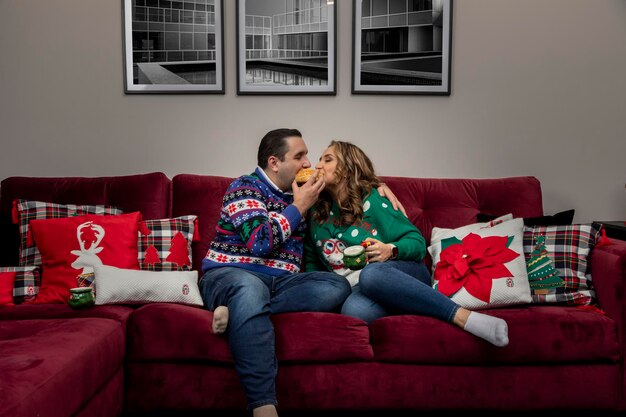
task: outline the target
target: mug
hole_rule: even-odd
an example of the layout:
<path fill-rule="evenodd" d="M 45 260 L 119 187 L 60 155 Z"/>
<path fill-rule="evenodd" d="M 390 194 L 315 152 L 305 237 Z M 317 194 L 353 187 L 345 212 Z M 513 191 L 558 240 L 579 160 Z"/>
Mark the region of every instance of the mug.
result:
<path fill-rule="evenodd" d="M 68 303 L 72 308 L 76 309 L 88 307 L 95 305 L 95 297 L 91 287 L 77 287 L 70 289 L 70 297 Z"/>
<path fill-rule="evenodd" d="M 343 262 L 345 267 L 352 270 L 359 270 L 365 267 L 367 263 L 367 259 L 364 247 L 361 245 L 355 245 L 346 248 L 343 253 Z"/>

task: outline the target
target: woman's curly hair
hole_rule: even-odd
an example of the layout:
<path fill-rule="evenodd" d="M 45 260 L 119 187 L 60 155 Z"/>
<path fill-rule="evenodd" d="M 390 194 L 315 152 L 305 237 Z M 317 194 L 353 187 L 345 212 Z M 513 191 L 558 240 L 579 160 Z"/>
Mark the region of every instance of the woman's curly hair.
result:
<path fill-rule="evenodd" d="M 336 202 L 340 209 L 340 225 L 349 225 L 361 222 L 363 218 L 363 199 L 368 196 L 373 188 L 380 186 L 380 182 L 376 176 L 373 164 L 368 156 L 357 146 L 349 142 L 333 140 L 328 147 L 333 147 L 337 160 L 335 175 L 338 180 L 337 186 L 347 188 L 347 194 L 345 200 Z M 312 214 L 315 221 L 323 222 L 328 221 L 333 201 L 331 196 L 327 191 L 323 191 L 318 201 L 314 206 Z"/>

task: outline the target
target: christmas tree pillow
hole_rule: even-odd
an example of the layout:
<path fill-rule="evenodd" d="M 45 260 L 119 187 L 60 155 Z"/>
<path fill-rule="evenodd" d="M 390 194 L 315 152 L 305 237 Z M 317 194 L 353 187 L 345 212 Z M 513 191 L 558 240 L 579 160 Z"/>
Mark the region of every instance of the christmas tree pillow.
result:
<path fill-rule="evenodd" d="M 139 223 L 141 218 L 139 212 L 115 216 L 106 216 L 88 215 L 56 219 L 34 220 L 29 223 L 34 240 L 42 256 L 42 278 L 39 293 L 34 303 L 39 304 L 68 302 L 69 289 L 80 285 L 78 281 L 80 275 L 92 273 L 94 266 L 103 264 L 130 269 L 139 269 L 137 247 Z"/>
<path fill-rule="evenodd" d="M 1 298 L 6 301 L 9 293 L 11 299 L 10 302 L 0 302 L 0 304 L 19 304 L 32 301 L 36 296 L 39 290 L 40 280 L 40 267 L 0 267 L 0 285 L 2 294 Z"/>
<path fill-rule="evenodd" d="M 142 222 L 138 242 L 138 251 L 140 267 L 142 270 L 161 271 L 179 271 L 191 270 L 192 260 L 192 242 L 194 238 L 194 233 L 197 233 L 196 222 L 197 216 L 189 215 L 170 219 L 148 220 Z"/>
<path fill-rule="evenodd" d="M 592 279 L 588 265 L 588 255 L 595 245 L 599 236 L 599 229 L 591 225 L 571 225 L 567 226 L 540 226 L 524 228 L 524 250 L 527 263 L 532 298 L 534 303 L 558 303 L 570 305 L 586 305 L 595 303 L 595 295 L 592 284 Z"/>
<path fill-rule="evenodd" d="M 504 220 L 512 216 L 485 223 L 479 223 L 456 229 L 433 228 L 431 243 L 428 249 L 433 261 L 434 272 L 433 276 L 434 282 L 433 287 L 463 307 L 470 309 L 476 309 L 530 303 L 531 297 L 523 249 L 523 219 Z"/>
<path fill-rule="evenodd" d="M 69 204 L 65 205 L 46 202 L 18 199 L 13 202 L 13 219 L 14 223 L 19 225 L 20 241 L 20 249 L 19 266 L 36 266 L 41 265 L 41 255 L 33 242 L 29 232 L 29 222 L 32 220 L 37 220 L 53 218 L 62 218 L 80 215 L 90 214 L 103 215 L 115 215 L 122 214 L 121 210 L 117 208 L 103 205 L 77 205 Z"/>

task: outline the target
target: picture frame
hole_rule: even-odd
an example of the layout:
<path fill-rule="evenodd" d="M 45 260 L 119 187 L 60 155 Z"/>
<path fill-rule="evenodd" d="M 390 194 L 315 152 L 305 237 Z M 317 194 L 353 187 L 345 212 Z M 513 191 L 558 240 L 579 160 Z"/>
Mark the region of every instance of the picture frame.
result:
<path fill-rule="evenodd" d="M 400 94 L 451 95 L 452 8 L 453 0 L 353 0 L 352 94 Z"/>
<path fill-rule="evenodd" d="M 336 0 L 237 0 L 236 6 L 237 24 L 237 95 L 336 95 L 336 83 L 337 17 Z"/>
<path fill-rule="evenodd" d="M 224 13 L 223 0 L 122 0 L 123 20 L 124 80 L 124 94 L 164 94 L 201 93 L 224 94 Z"/>

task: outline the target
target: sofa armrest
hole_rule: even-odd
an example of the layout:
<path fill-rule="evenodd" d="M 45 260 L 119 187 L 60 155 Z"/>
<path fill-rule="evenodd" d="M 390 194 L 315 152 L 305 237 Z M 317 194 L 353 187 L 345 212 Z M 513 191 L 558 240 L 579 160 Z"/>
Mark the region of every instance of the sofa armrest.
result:
<path fill-rule="evenodd" d="M 617 322 L 620 340 L 623 340 L 623 335 L 624 316 L 626 300 L 625 286 L 626 278 L 626 241 L 612 239 L 609 245 L 598 246 L 593 249 L 590 256 L 591 274 L 596 295 L 599 305 L 606 313 L 610 317 Z"/>
<path fill-rule="evenodd" d="M 605 311 L 607 316 L 616 321 L 618 340 L 621 352 L 620 359 L 622 363 L 621 370 L 621 392 L 619 404 L 619 410 L 626 410 L 626 376 L 624 362 L 626 355 L 626 342 L 625 338 L 626 332 L 624 328 L 626 321 L 625 315 L 626 311 L 626 241 L 611 239 L 611 244 L 594 248 L 590 257 L 592 278 L 599 306 Z"/>

